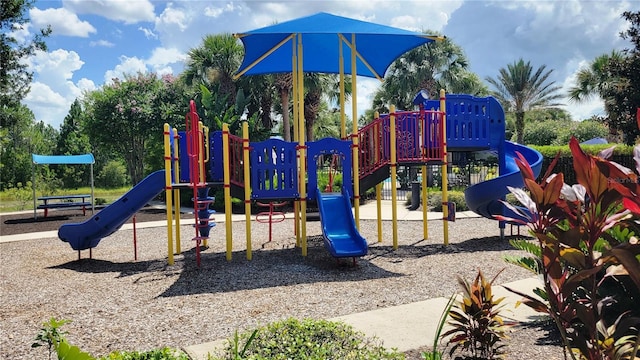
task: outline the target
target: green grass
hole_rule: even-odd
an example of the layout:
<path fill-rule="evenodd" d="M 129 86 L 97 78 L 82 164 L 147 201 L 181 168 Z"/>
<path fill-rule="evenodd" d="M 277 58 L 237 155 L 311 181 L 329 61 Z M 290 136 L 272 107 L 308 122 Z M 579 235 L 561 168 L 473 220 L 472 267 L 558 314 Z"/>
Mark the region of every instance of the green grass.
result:
<path fill-rule="evenodd" d="M 0 213 L 27 210 L 33 210 L 33 197 L 31 188 L 23 188 L 18 190 L 14 189 L 7 190 L 0 192 Z M 104 199 L 107 204 L 116 200 L 130 189 L 130 187 L 121 187 L 123 188 L 111 189 L 94 188 L 94 199 Z M 91 187 L 82 187 L 84 188 L 72 189 L 60 189 L 50 194 L 43 194 L 42 191 L 36 191 L 36 197 L 51 195 L 63 195 L 86 194 L 91 194 Z"/>

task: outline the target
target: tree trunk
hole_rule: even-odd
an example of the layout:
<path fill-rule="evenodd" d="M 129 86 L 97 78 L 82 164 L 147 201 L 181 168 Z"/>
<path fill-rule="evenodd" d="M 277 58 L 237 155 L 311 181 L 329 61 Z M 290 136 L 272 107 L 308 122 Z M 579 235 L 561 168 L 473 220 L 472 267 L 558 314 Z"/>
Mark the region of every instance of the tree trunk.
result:
<path fill-rule="evenodd" d="M 289 113 L 289 94 L 288 89 L 282 89 L 280 93 L 282 111 L 283 123 L 283 137 L 284 141 L 291 142 L 291 135 L 290 126 L 291 128 Z"/>
<path fill-rule="evenodd" d="M 523 144 L 524 132 L 524 117 L 525 113 L 523 112 L 516 112 L 516 127 L 517 143 L 519 144 Z"/>

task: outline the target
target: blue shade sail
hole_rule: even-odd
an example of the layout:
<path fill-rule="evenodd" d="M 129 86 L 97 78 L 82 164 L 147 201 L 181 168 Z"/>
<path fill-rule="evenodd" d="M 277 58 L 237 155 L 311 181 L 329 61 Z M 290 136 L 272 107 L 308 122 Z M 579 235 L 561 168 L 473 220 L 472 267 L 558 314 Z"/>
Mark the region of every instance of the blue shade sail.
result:
<path fill-rule="evenodd" d="M 357 75 L 378 78 L 382 78 L 393 61 L 406 52 L 421 45 L 434 41 L 435 37 L 424 34 L 401 29 L 324 13 L 319 13 L 236 35 L 244 44 L 245 56 L 236 76 L 275 73 L 291 72 L 296 35 L 301 37 L 303 49 L 302 53 L 303 63 L 302 68 L 303 72 L 340 73 L 340 46 L 342 46 L 342 56 L 344 60 L 344 74 L 351 74 L 351 49 L 349 45 L 352 41 L 352 35 L 355 35 L 357 61 L 356 65 Z"/>

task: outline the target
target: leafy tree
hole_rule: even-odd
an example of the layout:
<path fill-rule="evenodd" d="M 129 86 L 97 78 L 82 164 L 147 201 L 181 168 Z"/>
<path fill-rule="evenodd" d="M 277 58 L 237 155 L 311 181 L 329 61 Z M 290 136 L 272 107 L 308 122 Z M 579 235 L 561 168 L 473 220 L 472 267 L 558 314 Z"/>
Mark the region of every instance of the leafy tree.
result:
<path fill-rule="evenodd" d="M 83 113 L 80 102 L 77 98 L 71 105 L 68 115 L 64 119 L 57 142 L 56 153 L 62 155 L 76 155 L 91 152 L 91 147 L 88 136 L 82 130 L 81 126 Z M 64 186 L 68 188 L 75 188 L 89 184 L 90 173 L 87 166 L 67 165 L 59 165 L 57 171 L 58 177 L 62 179 Z"/>
<path fill-rule="evenodd" d="M 455 44 L 449 39 L 432 42 L 414 49 L 404 54 L 395 60 L 385 75 L 384 82 L 374 96 L 373 108 L 386 113 L 388 104 L 393 104 L 399 109 L 409 109 L 413 108 L 412 100 L 418 92 L 423 89 L 427 90 L 431 98 L 437 98 L 441 88 L 453 93 L 468 93 L 474 95 L 485 95 L 488 91 L 476 75 L 468 71 L 468 61 L 461 47 Z"/>
<path fill-rule="evenodd" d="M 634 144 L 640 135 L 640 131 L 636 119 L 636 112 L 640 104 L 640 11 L 634 12 L 627 11 L 623 13 L 622 17 L 630 23 L 629 29 L 619 34 L 622 38 L 630 40 L 634 48 L 624 50 L 625 57 L 619 61 L 609 61 L 609 70 L 612 78 L 616 84 L 606 95 L 605 100 L 609 114 L 609 126 L 614 130 L 620 131 L 624 136 L 625 143 L 630 144 Z"/>
<path fill-rule="evenodd" d="M 47 47 L 43 40 L 52 32 L 50 27 L 40 29 L 38 33 L 25 41 L 20 41 L 15 35 L 14 31 L 23 29 L 28 26 L 29 20 L 26 15 L 29 9 L 33 7 L 34 0 L 3 0 L 0 4 L 0 59 L 2 59 L 2 66 L 0 66 L 0 126 L 5 127 L 11 119 L 8 115 L 19 106 L 20 101 L 28 94 L 33 75 L 28 69 L 28 65 L 23 61 L 38 50 L 46 51 Z"/>
<path fill-rule="evenodd" d="M 558 92 L 561 86 L 556 86 L 554 81 L 547 81 L 553 70 L 546 71 L 546 66 L 542 65 L 535 72 L 529 61 L 525 63 L 523 59 L 519 59 L 505 68 L 500 68 L 498 78 L 487 77 L 486 79 L 495 89 L 492 94 L 500 101 L 507 111 L 515 112 L 516 120 L 516 134 L 518 143 L 523 143 L 524 137 L 525 113 L 531 109 L 555 107 L 561 105 L 555 101 L 563 97 Z"/>
<path fill-rule="evenodd" d="M 569 89 L 569 100 L 579 103 L 587 101 L 591 99 L 595 96 L 606 97 L 616 82 L 611 81 L 610 74 L 608 67 L 610 62 L 620 62 L 625 57 L 621 52 L 613 50 L 610 54 L 604 54 L 597 57 L 591 62 L 587 68 L 580 69 L 576 75 L 576 84 Z"/>
<path fill-rule="evenodd" d="M 107 153 L 111 151 L 124 159 L 132 182 L 136 184 L 143 179 L 148 142 L 153 140 L 161 141 L 165 119 L 173 119 L 177 109 L 161 105 L 161 94 L 167 91 L 168 84 L 153 73 L 147 74 L 139 73 L 135 75 L 126 75 L 124 80 L 115 79 L 113 83 L 105 85 L 102 89 L 88 93 L 85 97 L 85 108 L 87 112 L 84 126 L 94 145 L 99 147 Z M 107 131 L 104 124 L 109 124 Z"/>

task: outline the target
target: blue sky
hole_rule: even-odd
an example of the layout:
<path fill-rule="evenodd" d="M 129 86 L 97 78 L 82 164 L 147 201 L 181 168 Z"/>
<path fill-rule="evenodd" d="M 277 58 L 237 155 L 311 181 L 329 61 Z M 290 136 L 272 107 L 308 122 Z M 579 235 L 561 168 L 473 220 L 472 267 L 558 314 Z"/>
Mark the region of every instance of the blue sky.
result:
<path fill-rule="evenodd" d="M 500 68 L 521 58 L 531 62 L 534 67 L 544 65 L 553 70 L 552 80 L 566 89 L 573 84 L 574 74 L 597 56 L 618 49 L 628 48 L 632 46 L 617 35 L 629 25 L 619 17 L 625 10 L 638 11 L 638 3 L 631 1 L 590 1 L 572 0 L 538 1 L 420 0 L 368 1 L 352 0 L 333 1 L 315 0 L 267 1 L 257 0 L 234 1 L 215 0 L 37 0 L 30 12 L 31 26 L 15 33 L 18 39 L 50 23 L 54 32 L 47 40 L 48 52 L 39 53 L 27 61 L 35 74 L 31 93 L 23 102 L 35 112 L 36 118 L 59 128 L 72 102 L 84 92 L 98 88 L 114 78 L 139 71 L 180 74 L 189 49 L 199 46 L 204 35 L 219 33 L 238 33 L 312 14 L 321 11 L 415 31 L 432 30 L 441 32 L 463 48 L 470 62 L 470 68 L 482 78 L 496 76 Z M 593 114 L 602 114 L 602 100 L 595 99 L 585 104 L 564 103 L 575 120 L 587 118 Z M 358 108 L 362 111 L 370 107 L 373 93 L 379 84 L 376 80 L 358 79 Z"/>

